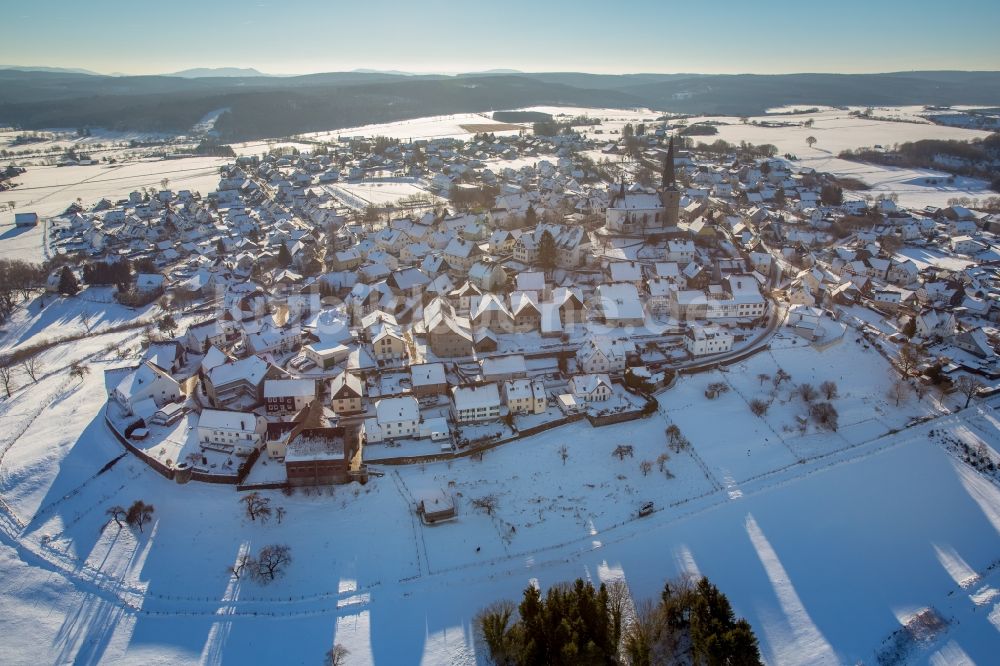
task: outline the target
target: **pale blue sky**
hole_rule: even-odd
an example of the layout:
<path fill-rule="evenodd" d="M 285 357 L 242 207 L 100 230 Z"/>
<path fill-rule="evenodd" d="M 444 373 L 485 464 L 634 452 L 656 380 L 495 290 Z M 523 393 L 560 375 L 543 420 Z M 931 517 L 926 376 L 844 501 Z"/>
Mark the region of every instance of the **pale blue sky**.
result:
<path fill-rule="evenodd" d="M 1000 0 L 829 0 L 825 2 L 780 0 L 683 2 L 669 0 L 597 1 L 506 0 L 488 3 L 433 0 L 245 0 L 171 0 L 155 3 L 138 0 L 34 0 L 23 2 L 2 1 L 6 9 L 0 35 L 0 64 L 77 67 L 103 72 L 160 73 L 195 67 L 237 66 L 284 74 L 369 68 L 427 72 L 452 72 L 507 68 L 531 71 L 757 73 L 814 72 L 878 72 L 920 69 L 959 69 L 1000 70 Z"/>

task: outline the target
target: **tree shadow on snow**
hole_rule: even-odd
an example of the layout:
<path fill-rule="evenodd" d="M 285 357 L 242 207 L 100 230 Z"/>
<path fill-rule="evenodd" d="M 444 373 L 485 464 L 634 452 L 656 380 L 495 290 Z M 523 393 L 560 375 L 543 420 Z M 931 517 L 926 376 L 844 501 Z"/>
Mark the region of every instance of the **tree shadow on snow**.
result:
<path fill-rule="evenodd" d="M 127 612 L 122 606 L 93 594 L 87 594 L 82 603 L 73 611 L 67 615 L 54 640 L 54 645 L 58 651 L 57 663 L 72 663 L 78 665 L 98 664 L 102 662 L 106 650 L 111 639 Z"/>

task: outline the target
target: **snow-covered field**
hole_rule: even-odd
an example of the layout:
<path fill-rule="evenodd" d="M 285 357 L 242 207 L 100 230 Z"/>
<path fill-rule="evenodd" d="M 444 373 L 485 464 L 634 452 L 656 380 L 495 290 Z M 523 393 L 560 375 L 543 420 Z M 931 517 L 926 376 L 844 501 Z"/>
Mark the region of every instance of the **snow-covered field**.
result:
<path fill-rule="evenodd" d="M 37 261 L 44 259 L 43 236 L 43 223 L 26 230 L 13 227 L 14 215 L 19 212 L 36 212 L 41 218 L 60 214 L 79 198 L 84 207 L 91 207 L 103 197 L 113 201 L 126 197 L 131 191 L 145 187 L 161 188 L 163 179 L 169 180 L 167 187 L 175 191 L 186 189 L 206 195 L 217 188 L 219 180 L 218 168 L 228 162 L 225 158 L 199 157 L 167 160 L 146 160 L 109 165 L 70 166 L 64 167 L 48 166 L 28 167 L 28 171 L 15 179 L 20 185 L 15 189 L 0 193 L 0 202 L 15 202 L 15 210 L 6 209 L 0 212 L 0 256 Z"/>
<path fill-rule="evenodd" d="M 484 129 L 474 129 L 479 125 L 488 125 L 495 124 L 489 114 L 474 113 L 457 114 L 427 117 L 381 124 L 374 124 L 322 132 L 307 133 L 300 136 L 325 141 L 332 141 L 342 137 L 365 136 L 382 136 L 403 140 L 432 139 L 449 137 L 468 138 Z M 519 129 L 488 130 L 499 136 L 517 134 Z"/>
<path fill-rule="evenodd" d="M 624 576 L 637 598 L 655 596 L 664 579 L 686 571 L 700 571 L 717 582 L 756 629 L 768 663 L 872 663 L 875 650 L 914 613 L 929 605 L 951 624 L 941 637 L 913 654 L 915 663 L 952 663 L 958 655 L 986 664 L 1000 647 L 997 561 L 1000 556 L 1000 489 L 946 452 L 929 433 L 943 430 L 996 445 L 1000 432 L 992 410 L 975 408 L 953 415 L 932 400 L 911 397 L 897 408 L 886 395 L 892 374 L 882 356 L 855 343 L 851 335 L 821 352 L 792 337 L 776 337 L 771 349 L 725 370 L 686 377 L 660 396 L 661 411 L 648 419 L 597 429 L 581 422 L 501 446 L 481 458 L 382 469 L 386 475 L 325 493 L 269 494 L 288 514 L 261 526 L 244 518 L 232 488 L 168 482 L 128 455 L 101 473 L 123 450 L 103 424 L 103 368 L 118 364 L 101 350 L 127 334 L 110 334 L 55 349 L 44 359 L 50 374 L 0 404 L 0 497 L 0 595 L 3 663 L 318 663 L 334 641 L 349 647 L 353 664 L 479 664 L 471 622 L 476 610 L 498 597 L 516 598 L 531 580 L 544 586 L 581 576 L 597 581 Z M 270 586 L 231 579 L 225 570 L 242 550 L 286 542 L 295 558 L 286 576 Z M 806 405 L 790 391 L 796 383 L 836 381 L 840 429 L 834 434 L 790 427 Z M 415 519 L 414 498 L 425 489 L 446 489 L 457 500 L 459 520 L 428 528 Z M 155 505 L 155 520 L 143 535 L 119 529 L 105 515 L 106 508 L 140 498 Z M 781 368 L 793 377 L 778 387 L 764 419 L 750 413 L 748 400 L 771 396 L 773 383 L 758 378 Z M 43 312 L 18 317 L 2 343 L 23 343 Z M 675 423 L 692 443 L 692 452 L 669 452 L 664 432 Z M 50 317 L 70 328 L 80 314 L 61 299 Z M 67 364 L 86 356 L 92 372 L 81 380 L 68 378 Z M 666 452 L 671 479 L 654 465 L 646 476 L 639 465 Z M 492 494 L 498 502 L 493 517 L 475 508 L 471 500 Z M 724 381 L 731 389 L 713 401 L 703 396 L 707 384 Z M 635 518 L 637 507 L 652 500 L 659 510 L 648 518 Z M 620 460 L 611 453 L 620 443 L 634 446 L 634 455 Z M 913 417 L 931 417 L 929 422 L 907 428 Z"/>
<path fill-rule="evenodd" d="M 896 193 L 903 206 L 920 207 L 928 205 L 945 206 L 948 199 L 959 197 L 975 198 L 991 195 L 987 182 L 962 177 L 952 186 L 922 184 L 922 179 L 929 177 L 946 178 L 948 174 L 934 170 L 896 168 L 865 164 L 838 159 L 837 155 L 843 150 L 880 145 L 890 149 L 893 144 L 924 139 L 969 140 L 988 136 L 988 132 L 930 124 L 917 115 L 921 107 L 875 108 L 874 115 L 923 122 L 895 122 L 852 117 L 844 110 L 825 108 L 815 113 L 750 117 L 749 121 L 790 123 L 794 126 L 773 128 L 741 123 L 738 118 L 721 116 L 691 118 L 688 122 L 714 121 L 720 123 L 717 135 L 694 138 L 707 143 L 720 139 L 733 143 L 771 144 L 776 146 L 780 155 L 791 153 L 800 159 L 794 164 L 837 175 L 859 178 L 870 185 L 872 195 Z M 811 149 L 805 141 L 810 135 L 818 140 Z M 811 128 L 799 124 L 809 120 L 814 121 Z M 802 110 L 810 105 L 797 105 Z"/>
<path fill-rule="evenodd" d="M 417 195 L 428 198 L 432 201 L 445 201 L 430 193 L 422 184 L 411 179 L 399 178 L 394 179 L 351 182 L 345 181 L 328 186 L 335 194 L 338 190 L 346 192 L 351 195 L 368 204 L 380 206 L 397 202 L 402 199 Z"/>

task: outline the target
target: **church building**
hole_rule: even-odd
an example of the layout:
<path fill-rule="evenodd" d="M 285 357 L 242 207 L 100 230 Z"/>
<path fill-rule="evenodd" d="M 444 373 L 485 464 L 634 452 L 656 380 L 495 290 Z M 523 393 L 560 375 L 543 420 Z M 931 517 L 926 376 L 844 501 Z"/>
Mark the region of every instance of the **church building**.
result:
<path fill-rule="evenodd" d="M 650 233 L 656 233 L 671 229 L 677 225 L 680 199 L 680 192 L 675 179 L 673 138 L 671 138 L 662 172 L 662 183 L 658 193 L 651 193 L 636 185 L 626 189 L 623 180 L 617 192 L 613 194 L 606 210 L 606 231 L 612 234 L 628 236 L 644 236 Z"/>

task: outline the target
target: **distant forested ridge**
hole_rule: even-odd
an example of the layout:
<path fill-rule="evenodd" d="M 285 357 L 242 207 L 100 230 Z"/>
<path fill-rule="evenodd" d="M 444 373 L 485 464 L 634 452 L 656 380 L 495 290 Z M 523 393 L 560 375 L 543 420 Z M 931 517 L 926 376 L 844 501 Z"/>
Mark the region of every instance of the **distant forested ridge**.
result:
<path fill-rule="evenodd" d="M 965 104 L 1000 105 L 1000 72 L 912 72 L 881 74 L 700 75 L 688 74 L 597 75 L 580 73 L 490 74 L 407 76 L 376 72 L 341 72 L 292 77 L 240 76 L 185 78 L 174 76 L 138 76 L 116 77 L 69 72 L 0 70 L 0 123 L 28 130 L 61 127 L 99 127 L 118 130 L 186 132 L 209 112 L 228 108 L 215 125 L 222 141 L 246 140 L 401 120 L 429 115 L 514 109 L 539 105 L 630 108 L 642 106 L 671 112 L 742 115 L 758 114 L 771 107 L 800 104 L 848 105 Z M 516 122 L 501 114 L 497 121 Z"/>

